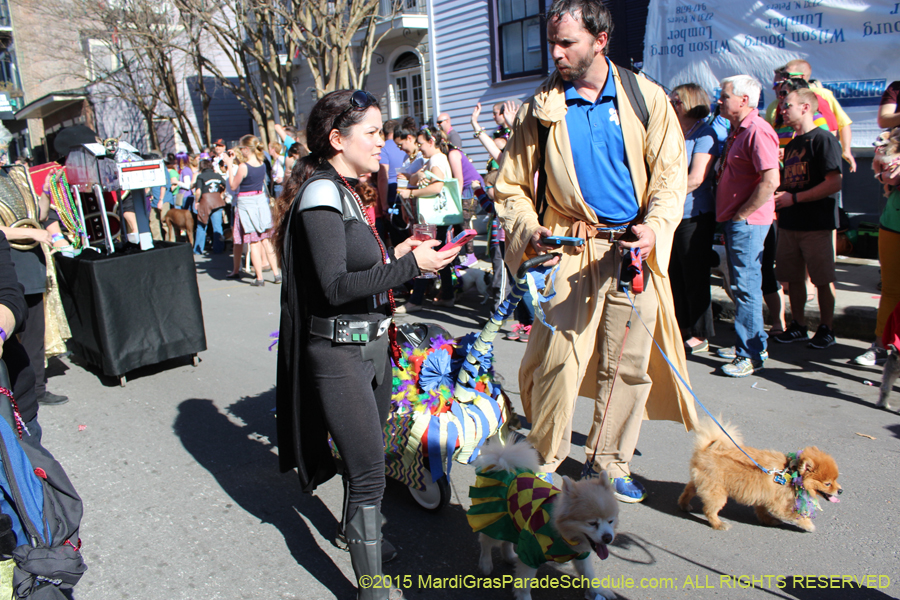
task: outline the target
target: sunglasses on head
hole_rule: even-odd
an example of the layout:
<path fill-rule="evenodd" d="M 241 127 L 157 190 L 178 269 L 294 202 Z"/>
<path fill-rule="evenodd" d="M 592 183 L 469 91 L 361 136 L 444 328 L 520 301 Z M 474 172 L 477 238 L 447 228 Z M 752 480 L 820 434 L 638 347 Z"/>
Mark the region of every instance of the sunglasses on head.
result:
<path fill-rule="evenodd" d="M 365 110 L 372 106 L 377 106 L 379 101 L 369 92 L 362 90 L 356 90 L 350 97 L 349 106 L 340 113 L 334 120 L 331 129 L 338 129 L 338 123 L 352 110 L 360 111 Z"/>

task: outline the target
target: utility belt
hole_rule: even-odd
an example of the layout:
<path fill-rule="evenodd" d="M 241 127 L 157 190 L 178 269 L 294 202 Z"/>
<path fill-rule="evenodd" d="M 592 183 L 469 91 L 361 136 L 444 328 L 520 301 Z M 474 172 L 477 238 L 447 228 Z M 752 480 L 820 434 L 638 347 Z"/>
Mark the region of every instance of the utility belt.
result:
<path fill-rule="evenodd" d="M 367 344 L 378 340 L 386 334 L 393 318 L 387 317 L 378 321 L 367 321 L 353 315 L 342 315 L 335 318 L 323 318 L 312 315 L 310 319 L 310 334 L 328 339 L 338 344 Z"/>
<path fill-rule="evenodd" d="M 377 321 L 366 321 L 355 315 L 342 315 L 335 318 L 323 318 L 312 315 L 310 319 L 310 335 L 320 337 L 331 340 L 334 344 L 345 345 L 357 345 L 360 349 L 362 362 L 371 361 L 374 369 L 376 385 L 381 385 L 386 371 L 386 363 L 389 355 L 390 337 L 387 333 L 392 322 L 392 317 L 387 317 Z"/>

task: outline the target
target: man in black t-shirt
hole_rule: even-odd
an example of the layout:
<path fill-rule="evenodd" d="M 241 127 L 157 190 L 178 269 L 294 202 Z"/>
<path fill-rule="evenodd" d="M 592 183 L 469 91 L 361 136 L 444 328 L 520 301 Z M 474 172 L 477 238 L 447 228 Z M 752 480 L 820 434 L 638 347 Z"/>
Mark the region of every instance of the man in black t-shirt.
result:
<path fill-rule="evenodd" d="M 204 159 L 199 162 L 200 171 L 194 184 L 193 190 L 194 196 L 197 200 L 194 205 L 195 213 L 204 193 L 224 193 L 226 189 L 224 177 L 213 168 L 213 164 L 209 159 Z M 213 230 L 213 239 L 212 250 L 215 255 L 224 251 L 223 220 L 223 206 L 210 213 L 208 224 L 203 224 L 197 219 L 194 248 L 194 254 L 202 254 L 205 246 L 207 225 L 211 225 Z"/>
<path fill-rule="evenodd" d="M 835 196 L 841 189 L 841 147 L 834 135 L 816 126 L 814 116 L 818 103 L 815 93 L 807 89 L 800 89 L 788 94 L 781 108 L 784 122 L 795 129 L 796 135 L 785 148 L 782 182 L 775 199 L 779 228 L 776 258 L 776 274 L 778 281 L 788 282 L 793 321 L 785 332 L 774 337 L 780 343 L 807 341 L 811 348 L 827 348 L 835 343 L 832 327 L 835 301 L 835 257 L 834 232 L 838 223 L 838 209 Z M 816 287 L 822 322 L 810 341 L 804 313 L 807 295 L 806 272 Z"/>

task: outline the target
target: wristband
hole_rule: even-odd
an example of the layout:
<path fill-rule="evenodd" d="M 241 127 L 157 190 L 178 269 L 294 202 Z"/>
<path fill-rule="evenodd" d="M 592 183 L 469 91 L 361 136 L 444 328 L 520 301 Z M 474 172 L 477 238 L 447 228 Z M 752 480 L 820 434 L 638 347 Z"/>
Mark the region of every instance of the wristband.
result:
<path fill-rule="evenodd" d="M 55 242 L 60 241 L 64 241 L 65 237 L 61 234 L 57 233 L 53 234 L 52 235 L 52 241 Z"/>
<path fill-rule="evenodd" d="M 0 328 L 0 341 L 1 339 L 3 343 L 6 341 L 8 336 L 7 332 L 1 327 Z"/>
<path fill-rule="evenodd" d="M 479 138 L 481 134 L 485 132 L 485 130 L 483 127 L 482 129 L 476 130 L 473 137 L 476 139 L 478 139 Z"/>
<path fill-rule="evenodd" d="M 798 202 L 796 193 L 792 193 L 792 197 L 793 205 L 796 205 Z"/>

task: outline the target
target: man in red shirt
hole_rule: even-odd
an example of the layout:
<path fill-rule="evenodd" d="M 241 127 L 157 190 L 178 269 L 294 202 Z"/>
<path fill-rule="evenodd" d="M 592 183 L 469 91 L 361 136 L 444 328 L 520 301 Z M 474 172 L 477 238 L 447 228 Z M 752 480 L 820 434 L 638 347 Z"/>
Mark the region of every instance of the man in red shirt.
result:
<path fill-rule="evenodd" d="M 780 183 L 777 134 L 759 114 L 757 109 L 762 85 L 754 78 L 747 75 L 737 75 L 723 80 L 719 102 L 721 115 L 731 122 L 731 134 L 726 143 L 725 151 L 717 166 L 718 186 L 716 200 L 717 221 L 724 223 L 725 239 L 731 280 L 732 294 L 736 304 L 735 327 L 737 337 L 733 361 L 723 366 L 723 374 L 734 377 L 745 377 L 762 369 L 766 356 L 766 335 L 762 316 L 761 271 L 764 241 L 773 219 L 774 211 L 773 195 Z"/>

